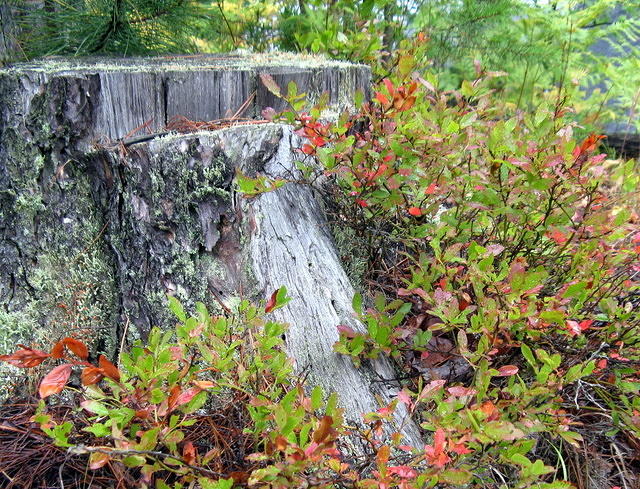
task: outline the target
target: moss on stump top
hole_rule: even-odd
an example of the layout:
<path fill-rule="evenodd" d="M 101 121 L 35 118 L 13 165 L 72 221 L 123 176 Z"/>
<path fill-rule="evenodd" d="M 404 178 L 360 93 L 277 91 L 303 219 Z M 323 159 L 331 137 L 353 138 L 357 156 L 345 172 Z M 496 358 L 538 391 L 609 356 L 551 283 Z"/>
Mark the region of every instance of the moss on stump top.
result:
<path fill-rule="evenodd" d="M 357 68 L 367 70 L 366 66 L 343 61 L 331 60 L 321 56 L 287 53 L 273 53 L 271 54 L 209 54 L 187 55 L 169 55 L 154 57 L 82 57 L 74 58 L 53 56 L 44 59 L 12 64 L 0 70 L 0 72 L 37 72 L 60 75 L 75 73 L 82 73 L 86 74 L 112 72 L 150 73 L 189 71 L 211 71 L 277 69 L 284 71 L 296 71 L 308 69 L 346 69 Z"/>

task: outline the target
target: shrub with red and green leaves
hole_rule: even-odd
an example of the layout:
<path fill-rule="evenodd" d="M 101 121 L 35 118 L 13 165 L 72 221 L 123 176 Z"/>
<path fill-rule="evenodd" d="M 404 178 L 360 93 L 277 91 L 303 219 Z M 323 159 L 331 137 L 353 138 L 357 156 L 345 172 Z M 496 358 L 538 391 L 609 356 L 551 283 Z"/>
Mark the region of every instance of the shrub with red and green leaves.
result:
<path fill-rule="evenodd" d="M 610 160 L 598 149 L 602 135 L 589 134 L 577 137 L 581 129 L 566 117 L 572 112 L 556 97 L 541 101 L 535 112 L 522 112 L 496 98 L 489 81 L 504 74 L 476 69 L 477 77 L 454 91 L 439 91 L 436 77 L 415 71 L 415 51 L 422 49 L 419 41 L 397 54 L 396 69 L 375 88 L 370 103 L 358 98 L 355 109 L 334 121 L 322 119 L 322 107 L 282 114 L 283 121 L 296 123 L 302 139 L 302 168 L 310 175 L 319 170 L 334 181 L 339 210 L 334 213 L 339 225 L 352 228 L 361 239 L 353 248 L 366 247 L 371 260 L 369 281 L 376 299 L 354 297 L 354 312 L 368 328 L 364 335 L 339 324 L 340 340 L 334 348 L 357 362 L 382 355 L 392 356 L 406 376 L 420 381 L 407 383 L 400 400 L 409 406 L 425 428 L 435 433 L 432 456 L 440 465 L 463 464 L 464 482 L 477 487 L 560 487 L 589 479 L 579 468 L 565 462 L 583 450 L 583 444 L 598 444 L 599 457 L 610 460 L 623 452 L 628 469 L 607 473 L 612 486 L 634 484 L 640 450 L 640 237 L 640 175 L 637 161 Z"/>
<path fill-rule="evenodd" d="M 553 94 L 532 113 L 522 112 L 496 98 L 489 81 L 503 75 L 477 69 L 477 78 L 454 91 L 441 91 L 433 74 L 415 71 L 422 38 L 396 54 L 396 68 L 374 89 L 371 102 L 356 96 L 355 108 L 334 121 L 323 119 L 321 105 L 303 113 L 304 97 L 291 85 L 285 94 L 266 76 L 266 87 L 289 101 L 293 110 L 280 116 L 295 125 L 302 139 L 300 170 L 312 181 L 319 170 L 333 183 L 332 206 L 338 224 L 355 230 L 356 247 L 368 250 L 370 293 L 353 297 L 354 314 L 367 326 L 366 335 L 339 324 L 336 351 L 359 363 L 385 354 L 395 360 L 403 387 L 392 404 L 365 415 L 366 431 L 345 425 L 334 395 L 325 400 L 321 389 L 300 385 L 280 347 L 283 326 L 266 320 L 258 309 L 244 302 L 236 317 L 211 316 L 202 307 L 190 318 L 174 300 L 170 305 L 180 321 L 174 331 L 153 331 L 147 344 L 137 344 L 114 365 L 102 356 L 95 363 L 81 341 L 65 337 L 49 353 L 26 347 L 1 359 L 23 368 L 54 361 L 40 386 L 40 395 L 47 398 L 33 418 L 41 430 L 72 455 L 87 455 L 90 469 L 123 472 L 136 487 L 195 487 L 225 489 L 235 486 L 286 488 L 311 487 L 396 488 L 491 488 L 586 489 L 594 478 L 584 455 L 601 463 L 601 487 L 634 487 L 640 456 L 640 288 L 639 176 L 637 162 L 609 160 L 599 150 L 600 135 L 584 135 L 564 118 L 571 111 Z M 236 465 L 220 462 L 229 452 L 194 435 L 208 423 L 227 429 L 230 416 L 236 434 L 242 434 L 242 458 Z M 402 403 L 425 431 L 425 446 L 411 447 L 387 428 L 396 403 Z M 285 185 L 286 181 L 238 175 L 238 187 L 250 197 Z M 71 395 L 81 415 L 58 418 L 51 399 Z M 283 288 L 268 299 L 265 314 L 287 302 Z M 68 387 L 76 369 L 80 385 Z"/>

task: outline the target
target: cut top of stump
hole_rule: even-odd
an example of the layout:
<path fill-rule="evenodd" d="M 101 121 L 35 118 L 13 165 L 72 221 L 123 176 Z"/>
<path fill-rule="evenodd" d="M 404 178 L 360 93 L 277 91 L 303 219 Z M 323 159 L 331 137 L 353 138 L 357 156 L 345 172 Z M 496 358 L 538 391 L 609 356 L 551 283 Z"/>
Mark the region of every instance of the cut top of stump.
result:
<path fill-rule="evenodd" d="M 261 118 L 261 111 L 268 106 L 278 111 L 285 108 L 285 102 L 272 94 L 260 80 L 260 74 L 269 74 L 285 94 L 290 81 L 296 84 L 298 93 L 306 93 L 311 103 L 324 92 L 329 93 L 329 104 L 337 109 L 349 106 L 357 89 L 368 93 L 370 81 L 370 71 L 368 66 L 330 60 L 320 57 L 281 53 L 283 54 L 166 56 L 147 58 L 108 58 L 104 57 L 76 58 L 55 57 L 24 63 L 17 63 L 0 70 L 0 88 L 14 89 L 34 95 L 48 97 L 47 107 L 58 107 L 62 116 L 80 111 L 84 113 L 83 119 L 92 126 L 87 128 L 87 137 L 119 139 L 144 126 L 145 131 L 162 131 L 173 118 L 181 116 L 193 121 L 211 121 L 229 118 L 232 114 L 245 118 Z"/>

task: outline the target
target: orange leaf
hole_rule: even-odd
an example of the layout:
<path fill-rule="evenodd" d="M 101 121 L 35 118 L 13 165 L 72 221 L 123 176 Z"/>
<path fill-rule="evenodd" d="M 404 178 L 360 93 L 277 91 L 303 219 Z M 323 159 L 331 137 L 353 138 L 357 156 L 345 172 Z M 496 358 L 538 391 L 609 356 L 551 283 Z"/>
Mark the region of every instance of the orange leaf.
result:
<path fill-rule="evenodd" d="M 88 350 L 85 344 L 82 342 L 73 338 L 67 337 L 62 340 L 65 346 L 66 346 L 77 356 L 83 360 L 87 360 L 88 356 Z"/>
<path fill-rule="evenodd" d="M 284 451 L 289 445 L 289 442 L 282 436 L 280 435 L 276 437 L 275 442 L 275 448 L 280 451 Z"/>
<path fill-rule="evenodd" d="M 64 340 L 60 340 L 55 344 L 50 353 L 52 358 L 57 359 L 63 358 L 64 354 Z"/>
<path fill-rule="evenodd" d="M 95 452 L 90 454 L 89 461 L 89 469 L 96 470 L 104 466 L 110 460 L 110 456 L 105 453 Z"/>
<path fill-rule="evenodd" d="M 404 100 L 402 104 L 398 110 L 401 111 L 406 111 L 412 108 L 414 105 L 416 101 L 416 96 L 412 96 L 405 99 Z"/>
<path fill-rule="evenodd" d="M 211 381 L 199 380 L 192 380 L 193 384 L 197 387 L 203 390 L 214 387 L 217 385 L 215 383 Z"/>
<path fill-rule="evenodd" d="M 187 440 L 183 447 L 183 459 L 188 465 L 192 465 L 196 462 L 197 456 L 197 451 L 192 442 Z"/>
<path fill-rule="evenodd" d="M 376 455 L 376 460 L 380 466 L 381 465 L 386 464 L 390 457 L 390 450 L 389 446 L 385 445 L 381 446 L 383 447 L 380 447 Z"/>
<path fill-rule="evenodd" d="M 99 355 L 99 366 L 102 370 L 103 374 L 108 377 L 117 382 L 121 381 L 120 380 L 120 373 L 116 366 L 111 362 L 103 355 Z"/>
<path fill-rule="evenodd" d="M 0 360 L 11 364 L 17 367 L 26 368 L 30 368 L 38 365 L 51 355 L 45 352 L 27 347 L 23 345 L 17 345 L 24 348 L 10 355 L 0 355 Z"/>
<path fill-rule="evenodd" d="M 72 364 L 63 364 L 52 369 L 42 380 L 39 387 L 39 395 L 43 399 L 53 394 L 57 394 L 63 390 L 70 376 L 71 372 Z"/>
<path fill-rule="evenodd" d="M 169 411 L 172 411 L 176 406 L 177 399 L 180 394 L 181 394 L 182 390 L 180 385 L 176 385 L 171 388 L 167 402 Z"/>
<path fill-rule="evenodd" d="M 81 376 L 81 381 L 83 385 L 92 385 L 98 383 L 104 376 L 102 369 L 97 367 L 87 367 L 82 371 Z"/>
<path fill-rule="evenodd" d="M 428 195 L 435 194 L 437 190 L 437 184 L 436 182 L 432 182 L 427 188 L 425 191 L 425 194 L 430 194 Z"/>
<path fill-rule="evenodd" d="M 318 428 L 314 431 L 313 436 L 313 440 L 318 443 L 322 443 L 329 436 L 333 422 L 333 418 L 330 416 L 324 416 L 321 420 Z"/>
<path fill-rule="evenodd" d="M 573 154 L 574 158 L 589 152 L 593 152 L 597 148 L 598 142 L 606 137 L 602 135 L 591 134 L 586 138 L 584 139 L 580 146 L 575 148 Z"/>

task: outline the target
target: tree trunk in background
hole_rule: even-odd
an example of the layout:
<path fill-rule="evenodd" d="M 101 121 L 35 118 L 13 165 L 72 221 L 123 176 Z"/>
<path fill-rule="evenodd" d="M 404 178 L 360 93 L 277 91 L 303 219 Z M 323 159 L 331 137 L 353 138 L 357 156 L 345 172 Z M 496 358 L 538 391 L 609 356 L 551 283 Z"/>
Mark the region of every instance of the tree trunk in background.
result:
<path fill-rule="evenodd" d="M 2 64 L 15 57 L 17 48 L 16 37 L 17 33 L 15 23 L 14 14 L 10 5 L 6 3 L 2 3 L 0 6 L 0 68 Z"/>
<path fill-rule="evenodd" d="M 145 335 L 152 326 L 169 326 L 173 321 L 166 307 L 166 294 L 176 295 L 188 308 L 199 300 L 215 311 L 218 296 L 231 307 L 240 296 L 254 300 L 265 299 L 284 284 L 294 300 L 272 315 L 291 325 L 286 336 L 288 350 L 299 370 L 309 371 L 309 382 L 338 393 L 348 421 L 358 422 L 362 413 L 380 408 L 376 396 L 389 403 L 397 388 L 392 367 L 383 360 L 359 369 L 332 351 L 339 323 L 362 329 L 350 312 L 353 290 L 341 266 L 322 210 L 309 187 L 291 182 L 273 192 L 246 199 L 234 193 L 232 181 L 237 168 L 250 175 L 291 176 L 295 171 L 297 139 L 288 126 L 256 124 L 197 134 L 150 135 L 145 142 L 129 145 L 97 144 L 123 137 L 143 124 L 158 132 L 176 114 L 195 120 L 215 120 L 235 111 L 256 92 L 245 115 L 255 118 L 265 106 L 282 106 L 258 81 L 258 73 L 269 72 L 282 87 L 292 80 L 312 96 L 329 90 L 333 105 L 342 105 L 359 87 L 366 91 L 370 74 L 366 67 L 304 58 L 167 58 L 140 60 L 46 61 L 0 71 L 0 346 L 4 354 L 18 342 L 47 344 L 71 332 L 93 340 L 98 348 L 113 355 L 123 340 Z M 397 420 L 410 443 L 420 445 L 419 430 L 400 408 Z"/>

